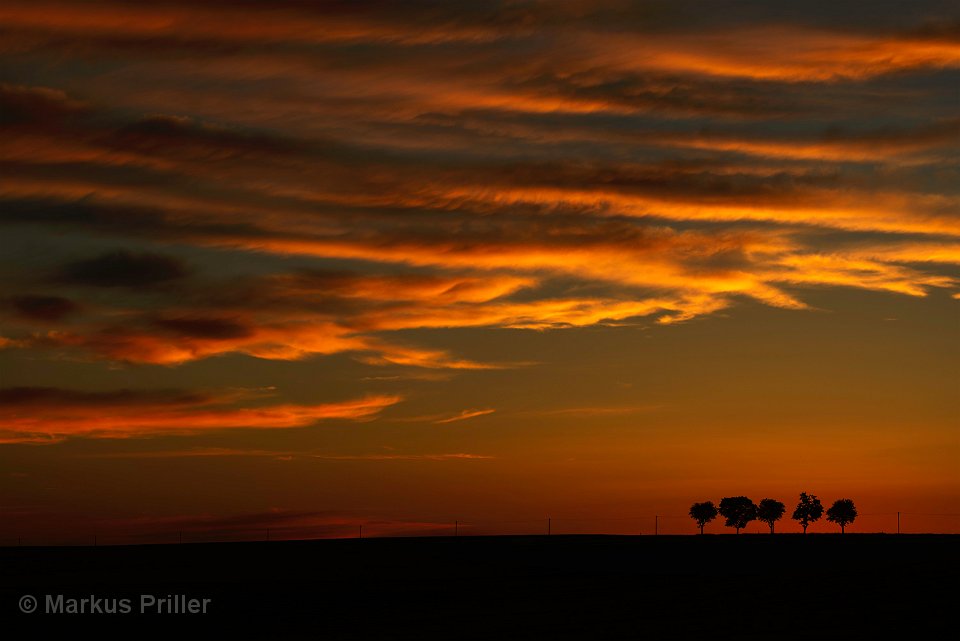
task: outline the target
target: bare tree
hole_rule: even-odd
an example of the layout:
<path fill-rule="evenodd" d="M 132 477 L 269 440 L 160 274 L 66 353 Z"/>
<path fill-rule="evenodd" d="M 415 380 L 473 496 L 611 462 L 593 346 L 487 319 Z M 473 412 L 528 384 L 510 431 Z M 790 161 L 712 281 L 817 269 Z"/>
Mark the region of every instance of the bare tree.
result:
<path fill-rule="evenodd" d="M 774 535 L 774 525 L 776 521 L 780 520 L 785 512 L 785 504 L 774 499 L 764 498 L 760 502 L 757 508 L 757 516 L 758 520 L 767 523 L 770 529 L 770 533 Z"/>
<path fill-rule="evenodd" d="M 849 499 L 839 499 L 828 509 L 826 513 L 828 521 L 838 524 L 841 528 L 841 534 L 845 533 L 845 526 L 853 522 L 857 516 L 857 511 L 853 501 Z"/>
<path fill-rule="evenodd" d="M 819 499 L 814 495 L 809 495 L 801 492 L 799 501 L 791 519 L 797 520 L 802 525 L 804 535 L 809 524 L 820 519 L 823 514 L 824 509 Z"/>
<path fill-rule="evenodd" d="M 690 508 L 689 513 L 690 517 L 695 520 L 700 530 L 700 534 L 703 534 L 704 525 L 716 518 L 718 512 L 712 501 L 694 503 Z"/>

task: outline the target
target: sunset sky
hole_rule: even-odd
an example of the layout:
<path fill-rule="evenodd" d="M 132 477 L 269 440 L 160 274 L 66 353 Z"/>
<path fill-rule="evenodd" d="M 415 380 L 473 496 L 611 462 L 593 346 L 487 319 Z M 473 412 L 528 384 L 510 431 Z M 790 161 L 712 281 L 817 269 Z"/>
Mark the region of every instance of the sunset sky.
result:
<path fill-rule="evenodd" d="M 654 1 L 352 2 L 241 1 L 65 2 L 2 0 L 0 24 L 0 541 L 52 542 L 167 540 L 169 532 L 228 537 L 270 528 L 278 536 L 352 536 L 359 524 L 372 534 L 445 533 L 457 519 L 469 533 L 540 532 L 552 517 L 555 531 L 652 532 L 659 513 L 661 532 L 694 533 L 689 504 L 739 494 L 794 504 L 800 492 L 855 500 L 862 515 L 848 531 L 895 531 L 898 510 L 906 531 L 960 532 L 960 11 L 955 2 L 730 2 Z M 787 517 L 778 530 L 800 531 Z"/>

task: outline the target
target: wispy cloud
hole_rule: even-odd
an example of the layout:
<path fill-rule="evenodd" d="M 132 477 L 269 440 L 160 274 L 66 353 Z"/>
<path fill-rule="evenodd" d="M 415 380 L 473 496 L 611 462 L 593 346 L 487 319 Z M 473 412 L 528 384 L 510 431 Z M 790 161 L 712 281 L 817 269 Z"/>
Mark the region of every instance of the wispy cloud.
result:
<path fill-rule="evenodd" d="M 464 453 L 430 453 L 426 454 L 408 453 L 396 453 L 342 454 L 320 453 L 313 451 L 283 451 L 218 447 L 192 447 L 178 450 L 153 450 L 99 453 L 88 456 L 95 458 L 122 459 L 146 459 L 227 457 L 244 457 L 271 458 L 281 461 L 289 461 L 303 459 L 313 459 L 337 461 L 415 461 L 486 460 L 496 458 L 488 455 Z"/>
<path fill-rule="evenodd" d="M 619 416 L 650 412 L 654 412 L 663 409 L 664 405 L 640 405 L 636 406 L 617 406 L 605 407 L 601 406 L 589 407 L 574 407 L 539 410 L 533 410 L 522 412 L 524 415 L 543 416 L 599 417 L 608 416 Z"/>
<path fill-rule="evenodd" d="M 436 424 L 445 424 L 469 419 L 494 413 L 495 409 L 489 408 L 491 409 L 474 409 L 464 410 L 453 416 L 433 421 Z"/>
<path fill-rule="evenodd" d="M 195 434 L 207 431 L 238 428 L 251 429 L 284 429 L 304 427 L 326 420 L 364 420 L 374 417 L 384 409 L 403 400 L 397 395 L 372 395 L 356 399 L 311 405 L 280 404 L 243 407 L 237 405 L 236 395 L 204 395 L 173 390 L 147 391 L 122 390 L 111 392 L 86 392 L 54 388 L 7 388 L 0 391 L 0 439 L 7 443 L 53 443 L 68 438 L 125 438 L 177 434 Z"/>
<path fill-rule="evenodd" d="M 492 456 L 463 453 L 451 453 L 449 454 L 376 454 L 354 455 L 309 455 L 313 458 L 328 460 L 355 461 L 435 461 L 458 460 L 486 460 L 496 458 Z"/>

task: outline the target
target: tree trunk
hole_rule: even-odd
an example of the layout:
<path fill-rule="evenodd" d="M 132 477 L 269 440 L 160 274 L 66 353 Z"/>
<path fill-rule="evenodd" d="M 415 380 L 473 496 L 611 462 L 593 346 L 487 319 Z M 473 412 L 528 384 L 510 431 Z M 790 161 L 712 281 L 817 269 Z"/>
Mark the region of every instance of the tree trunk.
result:
<path fill-rule="evenodd" d="M 704 524 L 700 524 L 700 532 L 701 536 L 703 534 Z"/>
<path fill-rule="evenodd" d="M 770 533 L 771 535 L 774 534 L 774 525 L 772 521 L 769 525 L 770 529 Z"/>
<path fill-rule="evenodd" d="M 736 534 L 740 534 L 739 533 L 740 528 L 738 527 L 736 527 Z"/>
<path fill-rule="evenodd" d="M 845 532 L 845 528 L 844 524 L 841 524 L 841 534 L 844 534 Z"/>
<path fill-rule="evenodd" d="M 802 524 L 803 530 L 803 534 L 805 535 L 807 528 L 807 524 Z"/>

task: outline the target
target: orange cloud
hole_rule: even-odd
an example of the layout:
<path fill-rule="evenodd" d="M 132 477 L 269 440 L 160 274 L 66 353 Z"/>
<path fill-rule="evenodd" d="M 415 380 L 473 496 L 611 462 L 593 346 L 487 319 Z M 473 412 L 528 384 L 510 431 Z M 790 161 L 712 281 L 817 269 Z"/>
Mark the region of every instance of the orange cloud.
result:
<path fill-rule="evenodd" d="M 280 40 L 318 43 L 380 41 L 414 44 L 439 43 L 452 40 L 483 41 L 499 38 L 503 33 L 491 27 L 464 25 L 458 28 L 450 24 L 414 31 L 362 11 L 353 12 L 327 11 L 297 10 L 288 6 L 276 6 L 271 3 L 251 4 L 241 13 L 230 11 L 226 16 L 222 7 L 168 3 L 132 6 L 121 2 L 107 2 L 81 7 L 69 2 L 42 0 L 34 3 L 8 2 L 0 10 L 0 19 L 29 33 L 45 32 L 82 34 L 92 38 L 121 34 L 144 39 L 174 37 L 190 40 L 209 40 L 231 42 L 270 42 Z"/>
<path fill-rule="evenodd" d="M 566 238 L 558 227 L 549 241 L 516 241 L 495 237 L 452 245 L 431 245 L 415 238 L 387 247 L 373 234 L 359 240 L 315 241 L 292 249 L 312 255 L 345 257 L 444 269 L 471 270 L 472 275 L 369 275 L 316 272 L 269 275 L 231 293 L 221 288 L 204 308 L 205 293 L 197 293 L 194 304 L 156 314 L 125 314 L 127 321 L 119 326 L 116 312 L 63 329 L 9 336 L 2 347 L 74 349 L 112 360 L 170 365 L 230 353 L 241 353 L 263 359 L 288 360 L 346 352 L 369 364 L 452 369 L 479 369 L 516 366 L 520 363 L 480 363 L 438 350 L 402 344 L 383 333 L 408 329 L 468 327 L 502 327 L 540 329 L 608 324 L 646 317 L 667 324 L 713 313 L 730 306 L 734 296 L 747 296 L 777 308 L 806 309 L 803 299 L 783 289 L 784 285 L 846 286 L 924 297 L 929 289 L 956 287 L 955 279 L 899 263 L 906 261 L 937 261 L 951 257 L 952 245 L 881 246 L 877 251 L 857 245 L 828 253 L 812 251 L 782 232 L 723 234 L 647 229 L 640 233 L 628 226 L 609 226 L 594 235 L 574 226 Z M 607 283 L 615 289 L 605 296 L 513 296 L 524 288 L 534 294 L 547 274 Z M 18 317 L 13 320 L 29 326 L 32 321 Z"/>
<path fill-rule="evenodd" d="M 773 278 L 786 282 L 825 285 L 835 285 L 887 291 L 914 296 L 925 296 L 930 287 L 949 288 L 957 285 L 957 281 L 954 277 L 925 274 L 919 271 L 898 265 L 840 255 L 804 254 L 785 257 L 781 259 L 780 264 L 791 269 L 780 277 Z"/>
<path fill-rule="evenodd" d="M 190 245 L 197 253 L 242 252 L 261 270 L 244 293 L 238 285 L 200 286 L 183 275 L 168 279 L 180 288 L 147 301 L 99 292 L 96 305 L 84 305 L 96 281 L 64 278 L 12 296 L 18 300 L 76 300 L 81 313 L 29 319 L 8 302 L 1 346 L 168 366 L 234 353 L 275 361 L 347 353 L 367 364 L 456 370 L 507 367 L 401 341 L 389 333 L 415 329 L 483 327 L 545 329 L 631 322 L 678 322 L 718 312 L 744 296 L 782 309 L 807 309 L 800 287 L 843 286 L 917 296 L 957 284 L 937 263 L 953 261 L 952 237 L 960 236 L 949 154 L 959 127 L 955 115 L 913 99 L 925 89 L 899 86 L 889 73 L 954 69 L 960 57 L 947 29 L 796 25 L 743 15 L 696 31 L 670 21 L 633 32 L 622 28 L 631 9 L 526 6 L 520 14 L 493 8 L 494 23 L 438 8 L 412 32 L 410 15 L 374 7 L 341 12 L 254 3 L 242 16 L 214 5 L 106 3 L 80 10 L 68 2 L 10 3 L 0 9 L 17 51 L 43 60 L 47 50 L 86 59 L 125 49 L 133 54 L 105 79 L 93 74 L 82 90 L 3 85 L 0 158 L 5 164 L 3 223 L 164 245 Z M 849 235 L 882 232 L 886 240 L 821 249 L 809 229 Z M 262 254 L 302 257 L 324 269 L 283 270 Z M 339 45 L 359 42 L 392 54 L 358 59 Z M 858 118 L 864 104 L 886 106 L 873 120 Z M 269 91 L 233 94 L 237 79 Z M 889 83 L 865 88 L 861 81 L 882 76 Z M 509 53 L 522 44 L 529 50 L 521 62 Z M 930 243 L 901 240 L 900 236 L 927 236 Z"/>
<path fill-rule="evenodd" d="M 203 398 L 177 392 L 137 392 L 125 390 L 118 393 L 88 393 L 45 388 L 10 388 L 0 391 L 0 438 L 4 442 L 54 442 L 73 437 L 112 438 L 146 437 L 167 434 L 193 434 L 205 431 L 237 428 L 256 429 L 282 429 L 304 427 L 327 419 L 362 420 L 374 417 L 384 409 L 402 400 L 400 396 L 374 395 L 352 400 L 312 405 L 281 404 L 257 407 L 236 407 L 225 404 L 230 398 Z"/>
<path fill-rule="evenodd" d="M 351 298 L 384 301 L 418 301 L 433 300 L 443 304 L 487 302 L 536 284 L 535 278 L 501 274 L 492 274 L 485 277 L 406 274 L 402 275 L 363 275 L 344 273 L 306 273 L 272 276 L 265 285 L 273 297 L 288 299 L 299 299 L 320 294 Z"/>
<path fill-rule="evenodd" d="M 183 335 L 172 338 L 169 334 L 113 328 L 95 329 L 90 333 L 52 331 L 16 340 L 6 338 L 0 341 L 0 348 L 36 348 L 73 349 L 114 361 L 172 366 L 191 361 L 232 353 L 240 353 L 267 360 L 296 360 L 314 356 L 347 352 L 356 353 L 358 359 L 371 364 L 395 364 L 415 367 L 445 369 L 484 369 L 513 366 L 509 364 L 486 364 L 454 357 L 444 350 L 420 348 L 364 336 L 351 336 L 351 330 L 330 324 L 294 320 L 288 323 L 249 328 L 249 334 L 233 337 L 221 337 Z"/>
<path fill-rule="evenodd" d="M 662 70 L 759 79 L 776 79 L 794 82 L 868 78 L 876 75 L 917 68 L 960 68 L 960 44 L 948 38 L 936 39 L 896 35 L 867 35 L 765 24 L 761 28 L 730 29 L 719 33 L 622 35 L 614 34 L 586 38 L 587 44 L 594 53 L 586 57 L 591 63 L 643 69 L 653 68 Z"/>

